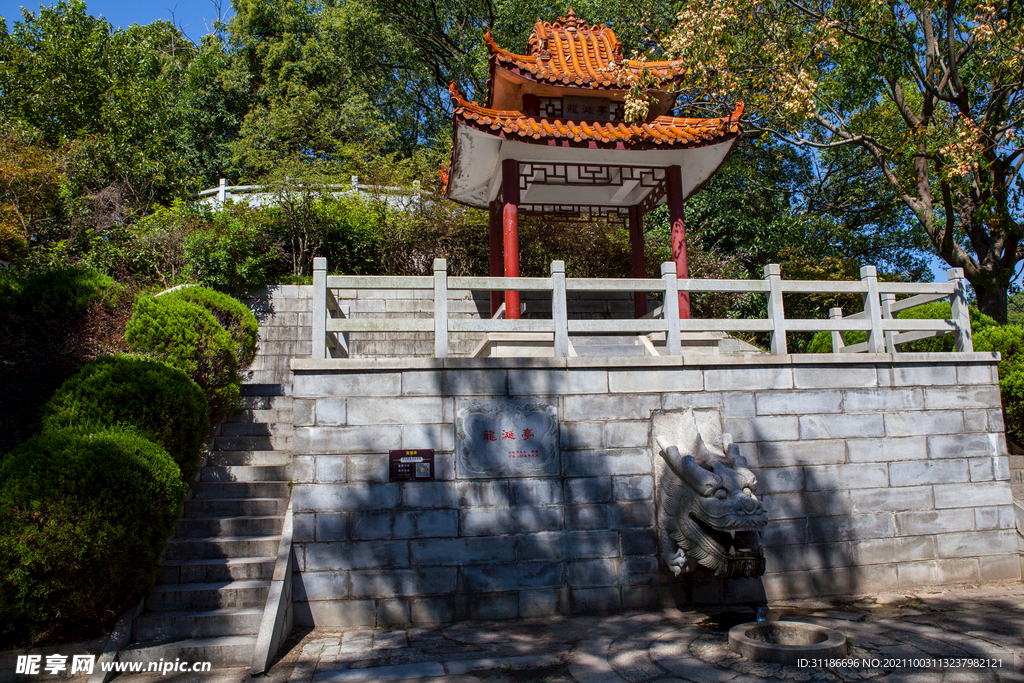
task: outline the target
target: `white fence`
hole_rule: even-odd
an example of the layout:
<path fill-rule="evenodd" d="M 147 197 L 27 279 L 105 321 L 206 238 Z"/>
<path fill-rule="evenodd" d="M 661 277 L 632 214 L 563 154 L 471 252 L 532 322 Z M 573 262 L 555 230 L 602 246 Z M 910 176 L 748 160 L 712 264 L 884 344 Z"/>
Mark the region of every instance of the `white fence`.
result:
<path fill-rule="evenodd" d="M 763 280 L 729 280 L 677 279 L 674 263 L 662 263 L 660 279 L 600 279 L 566 278 L 563 261 L 552 261 L 550 278 L 448 277 L 445 259 L 434 259 L 434 276 L 328 276 L 326 258 L 315 258 L 313 282 L 313 358 L 347 356 L 347 333 L 434 332 L 434 357 L 448 357 L 450 333 L 551 333 L 555 357 L 569 356 L 569 334 L 635 334 L 666 333 L 666 354 L 681 355 L 681 332 L 770 332 L 772 354 L 787 354 L 786 332 L 832 331 L 834 353 L 895 352 L 898 344 L 954 332 L 957 352 L 973 352 L 965 282 L 962 269 L 949 269 L 947 283 L 878 282 L 875 266 L 862 267 L 860 281 L 782 281 L 779 265 L 766 265 Z M 662 306 L 662 316 L 636 319 L 576 320 L 567 318 L 567 294 L 571 292 L 660 292 L 666 302 L 676 302 L 678 292 L 705 293 L 762 293 L 767 295 L 767 318 L 754 319 L 679 319 L 677 305 Z M 448 318 L 449 290 L 502 291 L 510 290 L 551 292 L 551 319 Z M 348 318 L 346 307 L 340 304 L 334 292 L 338 290 L 433 290 L 433 318 Z M 844 318 L 840 309 L 832 309 L 830 319 L 786 319 L 782 295 L 787 294 L 862 294 L 865 311 Z M 903 320 L 894 317 L 898 311 L 948 298 L 951 302 L 951 319 L 925 319 Z M 841 332 L 861 330 L 869 334 L 865 343 L 843 347 Z M 896 301 L 897 295 L 910 297 Z"/>

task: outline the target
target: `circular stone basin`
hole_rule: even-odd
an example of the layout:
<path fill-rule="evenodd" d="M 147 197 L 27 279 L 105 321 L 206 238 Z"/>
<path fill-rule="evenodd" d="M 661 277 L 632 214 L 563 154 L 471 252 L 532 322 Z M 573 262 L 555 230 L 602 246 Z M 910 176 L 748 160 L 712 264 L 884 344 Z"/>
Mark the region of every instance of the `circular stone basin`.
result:
<path fill-rule="evenodd" d="M 734 626 L 729 632 L 729 644 L 731 649 L 752 661 L 794 665 L 801 659 L 824 658 L 844 658 L 847 654 L 846 636 L 838 631 L 809 623 L 782 621 L 776 622 L 751 622 Z"/>

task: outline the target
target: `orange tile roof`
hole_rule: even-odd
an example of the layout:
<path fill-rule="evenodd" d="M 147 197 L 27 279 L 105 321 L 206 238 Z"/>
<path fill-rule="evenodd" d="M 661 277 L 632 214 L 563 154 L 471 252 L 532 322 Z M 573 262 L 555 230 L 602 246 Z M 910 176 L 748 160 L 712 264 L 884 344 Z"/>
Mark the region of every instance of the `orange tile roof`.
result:
<path fill-rule="evenodd" d="M 538 21 L 528 41 L 528 55 L 519 55 L 498 47 L 489 31 L 484 35 L 493 63 L 537 81 L 555 84 L 620 89 L 612 64 L 625 67 L 636 74 L 645 66 L 659 79 L 673 81 L 682 78 L 684 74 L 675 61 L 642 62 L 624 59 L 621 44 L 612 30 L 605 25 L 590 26 L 578 21 L 570 7 L 569 15 L 553 23 Z"/>
<path fill-rule="evenodd" d="M 530 117 L 520 111 L 489 109 L 462 98 L 453 82 L 449 89 L 456 119 L 480 129 L 486 129 L 525 140 L 565 139 L 575 142 L 591 141 L 609 144 L 623 143 L 629 146 L 660 146 L 673 148 L 695 146 L 711 143 L 740 133 L 740 120 L 744 103 L 740 102 L 729 117 L 711 119 L 681 118 L 661 115 L 647 122 L 637 123 L 558 120 Z"/>

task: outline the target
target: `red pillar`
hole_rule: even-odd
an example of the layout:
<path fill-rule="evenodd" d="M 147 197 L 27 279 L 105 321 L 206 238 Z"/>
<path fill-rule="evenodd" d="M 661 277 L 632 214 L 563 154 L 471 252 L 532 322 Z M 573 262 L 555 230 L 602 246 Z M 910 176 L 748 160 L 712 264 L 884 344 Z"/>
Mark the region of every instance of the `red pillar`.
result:
<path fill-rule="evenodd" d="M 519 277 L 518 224 L 518 206 L 520 201 L 518 161 L 511 159 L 502 160 L 503 233 L 504 257 L 504 277 Z M 506 319 L 520 319 L 520 297 L 518 291 L 509 290 L 505 291 Z"/>
<path fill-rule="evenodd" d="M 638 207 L 634 206 L 629 208 L 629 230 L 632 252 L 632 274 L 634 278 L 645 278 L 645 261 L 642 217 Z M 634 312 L 636 318 L 640 318 L 647 314 L 647 292 L 634 292 Z"/>
<path fill-rule="evenodd" d="M 498 202 L 492 202 L 489 206 L 490 211 L 489 222 L 489 276 L 494 277 L 501 277 L 503 272 L 502 255 L 502 234 L 500 214 L 501 210 Z M 490 314 L 492 318 L 502 303 L 502 292 L 493 289 L 490 294 Z"/>
<path fill-rule="evenodd" d="M 676 265 L 677 279 L 685 279 L 689 278 L 687 263 L 684 209 L 681 168 L 677 166 L 669 166 L 667 170 L 667 200 L 671 230 L 671 243 L 673 260 Z M 690 303 L 689 292 L 680 291 L 678 297 L 679 315 L 680 319 L 690 319 Z"/>

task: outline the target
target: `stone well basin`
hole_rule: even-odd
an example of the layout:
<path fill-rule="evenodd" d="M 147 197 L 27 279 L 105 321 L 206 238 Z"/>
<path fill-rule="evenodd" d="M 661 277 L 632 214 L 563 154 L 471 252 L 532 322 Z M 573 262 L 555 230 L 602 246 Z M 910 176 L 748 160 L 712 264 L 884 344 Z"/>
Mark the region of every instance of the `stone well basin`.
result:
<path fill-rule="evenodd" d="M 763 621 L 740 624 L 729 630 L 729 644 L 731 649 L 752 661 L 780 664 L 796 665 L 799 659 L 831 658 L 844 658 L 847 654 L 847 638 L 842 632 L 813 624 L 791 621 Z"/>

